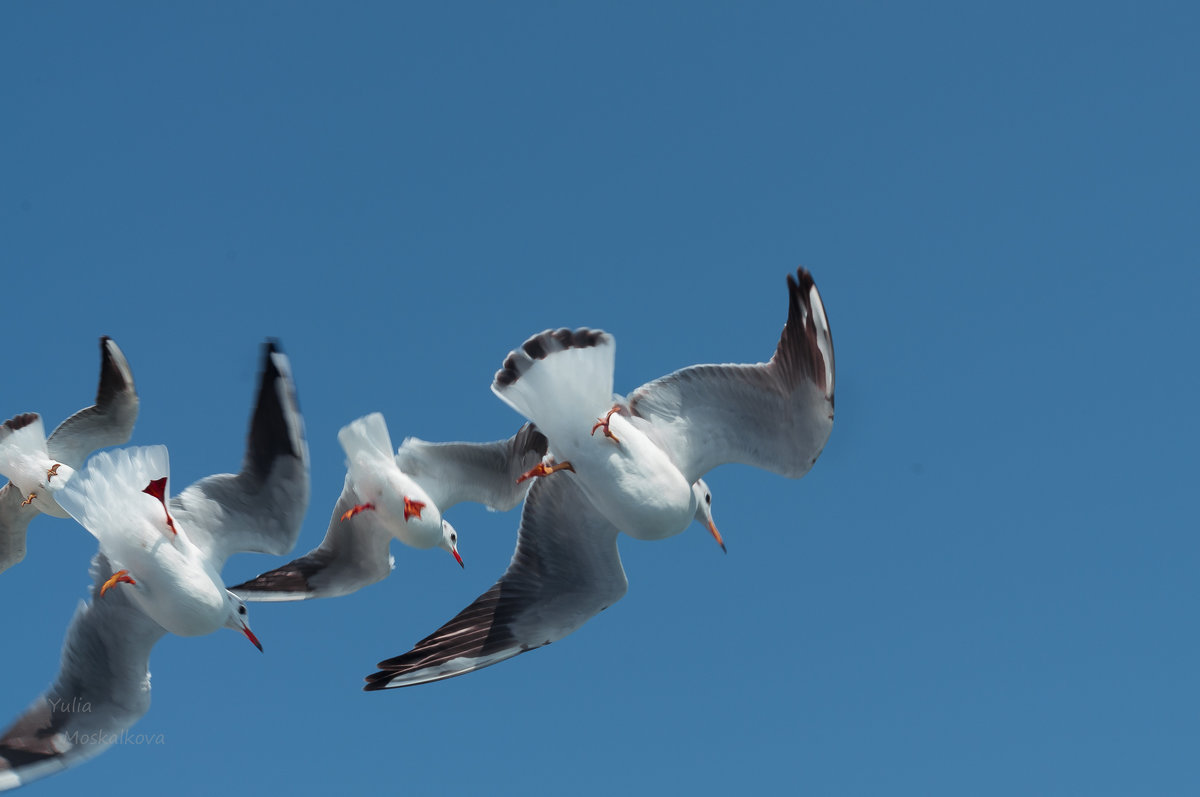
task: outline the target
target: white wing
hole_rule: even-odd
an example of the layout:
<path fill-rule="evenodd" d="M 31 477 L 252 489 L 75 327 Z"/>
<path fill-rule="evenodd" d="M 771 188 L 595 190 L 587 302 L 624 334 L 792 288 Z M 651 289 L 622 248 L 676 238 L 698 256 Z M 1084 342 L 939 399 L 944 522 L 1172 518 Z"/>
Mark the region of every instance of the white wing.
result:
<path fill-rule="evenodd" d="M 735 462 L 763 468 L 795 479 L 805 474 L 815 462 L 831 433 L 834 411 L 834 359 L 831 333 L 821 299 L 810 274 L 801 268 L 794 280 L 789 274 L 789 315 L 774 355 L 768 363 L 750 364 L 698 365 L 685 368 L 637 388 L 629 397 L 630 412 L 648 422 L 647 432 L 662 446 L 689 482 L 693 482 L 719 464 Z"/>

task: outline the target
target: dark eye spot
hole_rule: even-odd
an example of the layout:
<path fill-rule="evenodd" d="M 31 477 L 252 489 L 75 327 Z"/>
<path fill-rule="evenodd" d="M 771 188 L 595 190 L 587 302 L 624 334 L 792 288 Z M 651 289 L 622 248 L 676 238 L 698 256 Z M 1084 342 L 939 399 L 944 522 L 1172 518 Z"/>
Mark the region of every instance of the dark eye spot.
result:
<path fill-rule="evenodd" d="M 711 494 L 706 494 L 705 497 L 706 504 L 711 505 Z"/>
<path fill-rule="evenodd" d="M 240 606 L 237 612 L 241 615 L 245 615 L 247 611 L 245 606 Z"/>

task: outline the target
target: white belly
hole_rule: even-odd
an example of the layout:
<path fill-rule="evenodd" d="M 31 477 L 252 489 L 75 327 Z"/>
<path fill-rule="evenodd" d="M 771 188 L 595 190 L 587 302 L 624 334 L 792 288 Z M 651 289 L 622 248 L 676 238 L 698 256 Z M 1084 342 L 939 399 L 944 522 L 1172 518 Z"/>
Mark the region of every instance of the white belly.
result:
<path fill-rule="evenodd" d="M 653 540 L 665 538 L 681 532 L 689 525 L 695 510 L 690 486 L 665 453 L 621 416 L 613 415 L 610 428 L 620 442 L 603 437 L 599 429 L 593 439 L 585 442 L 584 449 L 572 462 L 584 491 L 600 511 L 621 530 L 638 539 Z"/>

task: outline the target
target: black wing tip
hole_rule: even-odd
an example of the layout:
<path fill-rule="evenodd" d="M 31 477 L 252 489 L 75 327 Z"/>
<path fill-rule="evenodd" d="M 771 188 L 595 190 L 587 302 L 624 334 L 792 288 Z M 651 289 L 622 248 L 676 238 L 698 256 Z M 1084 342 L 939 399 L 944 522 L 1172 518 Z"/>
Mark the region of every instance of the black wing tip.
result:
<path fill-rule="evenodd" d="M 529 338 L 517 349 L 512 351 L 504 361 L 502 367 L 494 376 L 494 386 L 499 387 L 506 387 L 513 384 L 538 360 L 544 359 L 550 354 L 572 348 L 588 348 L 607 343 L 611 337 L 602 330 L 594 330 L 584 326 L 573 330 L 562 328 L 554 330 L 548 329 Z"/>
<path fill-rule="evenodd" d="M 136 393 L 131 368 L 122 350 L 112 337 L 103 334 L 99 340 L 101 355 L 101 368 L 95 403 L 99 407 L 104 407 L 115 400 L 119 394 L 128 392 L 136 399 Z"/>

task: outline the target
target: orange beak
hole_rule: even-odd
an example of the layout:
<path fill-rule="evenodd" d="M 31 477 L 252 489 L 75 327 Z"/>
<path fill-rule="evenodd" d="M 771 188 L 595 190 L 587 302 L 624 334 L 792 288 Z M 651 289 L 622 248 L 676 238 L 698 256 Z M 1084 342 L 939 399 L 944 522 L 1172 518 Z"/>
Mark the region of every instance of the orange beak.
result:
<path fill-rule="evenodd" d="M 727 553 L 726 547 L 721 535 L 713 522 L 709 521 L 707 524 L 708 529 L 717 543 L 721 548 L 723 552 Z"/>

